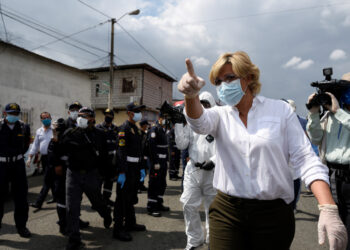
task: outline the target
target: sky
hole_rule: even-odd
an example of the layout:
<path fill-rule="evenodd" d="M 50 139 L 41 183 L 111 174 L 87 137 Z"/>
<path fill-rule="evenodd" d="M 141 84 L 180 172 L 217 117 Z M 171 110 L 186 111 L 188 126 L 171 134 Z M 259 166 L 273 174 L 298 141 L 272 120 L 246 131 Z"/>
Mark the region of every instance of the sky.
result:
<path fill-rule="evenodd" d="M 78 68 L 89 68 L 109 65 L 110 36 L 111 28 L 110 18 L 116 18 L 114 51 L 116 65 L 147 63 L 178 80 L 186 72 L 185 59 L 190 58 L 194 65 L 196 74 L 206 80 L 205 89 L 216 95 L 216 89 L 211 84 L 208 77 L 212 65 L 222 53 L 242 50 L 248 53 L 253 63 L 259 67 L 262 86 L 261 95 L 277 99 L 283 98 L 295 100 L 298 114 L 305 116 L 307 112 L 305 105 L 308 96 L 316 90 L 309 85 L 314 81 L 323 80 L 322 68 L 333 67 L 333 78 L 341 79 L 342 75 L 350 71 L 350 1 L 300 0 L 250 0 L 244 1 L 230 0 L 61 0 L 0 0 L 2 15 L 0 22 L 0 39 L 14 44 L 39 54 Z M 27 24 L 59 38 L 76 33 L 72 38 L 79 40 L 63 39 L 76 47 L 59 41 L 53 42 L 57 39 L 27 26 Z M 182 94 L 177 91 L 177 83 L 173 84 L 173 97 L 181 100 Z M 135 16 L 124 15 L 136 9 L 140 9 L 140 14 Z M 90 9 L 88 5 L 97 10 Z"/>

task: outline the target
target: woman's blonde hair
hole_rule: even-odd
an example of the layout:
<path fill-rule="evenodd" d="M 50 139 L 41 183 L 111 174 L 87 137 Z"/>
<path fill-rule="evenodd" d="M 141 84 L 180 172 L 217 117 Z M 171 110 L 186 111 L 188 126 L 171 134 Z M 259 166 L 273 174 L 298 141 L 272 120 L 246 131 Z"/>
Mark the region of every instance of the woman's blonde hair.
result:
<path fill-rule="evenodd" d="M 248 79 L 251 81 L 248 86 L 251 91 L 253 95 L 257 95 L 260 91 L 261 87 L 261 82 L 259 81 L 260 71 L 258 67 L 252 63 L 249 57 L 244 51 L 238 51 L 234 53 L 225 53 L 221 55 L 212 67 L 209 77 L 212 84 L 216 86 L 215 81 L 222 67 L 226 64 L 232 64 L 232 69 L 235 75 L 240 78 Z"/>

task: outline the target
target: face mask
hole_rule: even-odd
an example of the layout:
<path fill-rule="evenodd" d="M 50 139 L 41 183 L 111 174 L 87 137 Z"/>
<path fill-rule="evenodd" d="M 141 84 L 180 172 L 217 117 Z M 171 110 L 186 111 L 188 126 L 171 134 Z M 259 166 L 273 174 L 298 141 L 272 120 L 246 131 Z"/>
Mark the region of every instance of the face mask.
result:
<path fill-rule="evenodd" d="M 77 120 L 78 115 L 78 111 L 70 111 L 70 114 L 69 115 L 71 119 L 76 120 Z"/>
<path fill-rule="evenodd" d="M 51 125 L 51 119 L 46 119 L 42 120 L 43 125 L 47 127 Z"/>
<path fill-rule="evenodd" d="M 110 117 L 106 116 L 105 118 L 105 122 L 108 123 L 112 123 L 113 119 L 113 117 Z"/>
<path fill-rule="evenodd" d="M 166 120 L 164 118 L 162 121 L 162 125 L 166 125 Z"/>
<path fill-rule="evenodd" d="M 88 127 L 88 120 L 84 118 L 80 117 L 78 117 L 77 120 L 77 126 L 81 128 L 83 128 L 83 129 Z"/>
<path fill-rule="evenodd" d="M 136 122 L 140 121 L 142 118 L 142 114 L 140 113 L 134 113 L 133 121 L 134 120 Z"/>
<path fill-rule="evenodd" d="M 229 83 L 223 82 L 221 85 L 217 87 L 217 94 L 220 100 L 226 104 L 232 106 L 234 106 L 238 104 L 246 92 L 242 90 L 241 85 L 239 79 L 238 79 L 234 81 Z"/>
<path fill-rule="evenodd" d="M 19 120 L 19 116 L 9 115 L 9 113 L 6 117 L 6 120 L 10 123 L 14 123 L 18 121 Z"/>

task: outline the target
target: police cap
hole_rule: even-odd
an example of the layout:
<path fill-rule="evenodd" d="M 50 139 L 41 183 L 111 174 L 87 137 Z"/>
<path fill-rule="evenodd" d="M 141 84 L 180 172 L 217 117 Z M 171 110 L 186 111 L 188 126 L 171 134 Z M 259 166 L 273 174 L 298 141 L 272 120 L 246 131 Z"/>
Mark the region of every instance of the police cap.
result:
<path fill-rule="evenodd" d="M 95 113 L 94 110 L 88 107 L 83 107 L 79 110 L 79 114 L 77 115 L 86 115 L 91 117 L 95 117 Z"/>
<path fill-rule="evenodd" d="M 75 108 L 80 109 L 82 108 L 82 106 L 80 102 L 77 101 L 73 102 L 73 103 L 69 105 L 69 110 L 71 110 Z"/>
<path fill-rule="evenodd" d="M 20 107 L 17 103 L 10 103 L 6 105 L 5 108 L 5 112 L 8 113 L 19 113 L 21 112 Z"/>
<path fill-rule="evenodd" d="M 137 103 L 133 102 L 129 103 L 126 107 L 127 112 L 128 111 L 135 112 L 139 112 L 147 106 L 143 105 L 138 105 Z"/>
<path fill-rule="evenodd" d="M 103 111 L 104 116 L 105 115 L 108 114 L 113 116 L 114 118 L 114 114 L 113 110 L 112 110 L 108 108 L 107 109 Z"/>

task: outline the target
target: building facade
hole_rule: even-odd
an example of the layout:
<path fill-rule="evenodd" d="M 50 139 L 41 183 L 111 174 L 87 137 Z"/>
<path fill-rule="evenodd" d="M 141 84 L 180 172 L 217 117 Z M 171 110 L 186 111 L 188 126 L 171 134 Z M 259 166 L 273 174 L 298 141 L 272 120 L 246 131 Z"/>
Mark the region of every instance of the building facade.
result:
<path fill-rule="evenodd" d="M 30 124 L 32 133 L 42 125 L 40 121 L 40 113 L 44 111 L 50 112 L 54 120 L 61 117 L 67 118 L 68 105 L 74 101 L 79 101 L 86 106 L 91 106 L 91 81 L 87 72 L 66 65 L 31 52 L 11 44 L 0 41 L 0 110 L 4 110 L 6 103 L 15 102 L 21 106 L 22 112 L 22 120 Z"/>
<path fill-rule="evenodd" d="M 115 114 L 115 118 L 114 122 L 118 125 L 121 125 L 127 118 L 125 106 L 133 101 L 137 103 L 146 105 L 146 109 L 143 113 L 143 118 L 152 121 L 156 121 L 158 112 L 157 108 L 161 106 L 164 101 L 172 102 L 172 84 L 175 80 L 166 74 L 158 70 L 147 64 L 135 64 L 131 65 L 114 66 L 114 76 L 112 96 L 112 104 Z M 105 67 L 103 68 L 86 69 L 90 76 L 91 80 L 91 101 L 92 107 L 96 109 L 96 118 L 97 122 L 103 121 L 103 110 L 107 108 L 108 104 L 109 86 L 109 68 Z"/>

